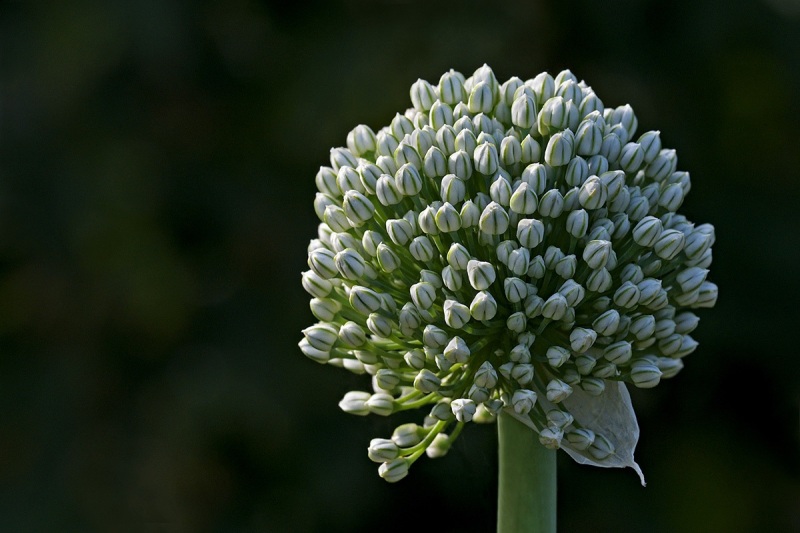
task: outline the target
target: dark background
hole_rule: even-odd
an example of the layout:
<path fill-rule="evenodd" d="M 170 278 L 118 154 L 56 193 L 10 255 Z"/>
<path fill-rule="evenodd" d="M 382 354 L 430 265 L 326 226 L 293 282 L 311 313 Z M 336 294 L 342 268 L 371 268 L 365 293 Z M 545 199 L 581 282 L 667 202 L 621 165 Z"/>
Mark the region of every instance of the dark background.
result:
<path fill-rule="evenodd" d="M 797 0 L 462 2 L 363 1 L 280 4 L 241 0 L 209 2 L 151 0 L 128 2 L 75 1 L 0 2 L 0 530 L 11 532 L 253 532 L 494 531 L 496 500 L 495 426 L 469 425 L 446 458 L 416 462 L 409 477 L 393 486 L 382 481 L 365 453 L 369 438 L 388 435 L 398 420 L 345 415 L 336 405 L 346 390 L 363 386 L 363 379 L 307 360 L 297 348 L 301 330 L 313 321 L 300 280 L 308 240 L 316 234 L 314 173 L 358 122 L 378 129 L 410 104 L 407 90 L 418 77 L 434 82 L 450 67 L 468 74 L 487 62 L 501 80 L 569 68 L 610 106 L 631 103 L 642 131 L 659 129 L 665 146 L 677 149 L 680 169 L 691 171 L 694 186 L 682 209 L 692 222 L 714 224 L 718 233 L 710 279 L 721 287 L 717 308 L 703 311 L 695 337 L 701 344 L 679 376 L 652 390 L 632 392 L 642 432 L 636 456 L 649 481 L 643 489 L 633 471 L 579 466 L 562 453 L 559 462 L 559 523 L 564 532 L 800 532 L 798 289 L 800 173 L 800 4 Z"/>

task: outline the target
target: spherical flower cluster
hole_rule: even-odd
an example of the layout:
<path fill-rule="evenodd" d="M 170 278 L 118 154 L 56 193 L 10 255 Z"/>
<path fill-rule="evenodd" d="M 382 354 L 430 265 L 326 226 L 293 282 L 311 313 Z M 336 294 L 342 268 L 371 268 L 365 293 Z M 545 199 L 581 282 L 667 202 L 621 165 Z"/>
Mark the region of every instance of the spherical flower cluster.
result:
<path fill-rule="evenodd" d="M 553 76 L 546 72 L 526 81 L 515 77 L 501 83 L 486 64 L 467 77 L 451 69 L 434 85 L 420 78 L 410 87 L 411 107 L 377 132 L 365 125 L 356 126 L 316 175 L 315 211 L 321 221 L 317 237 L 308 245 L 308 270 L 301 275 L 317 323 L 305 329 L 298 347 L 312 360 L 371 376 L 370 390 L 347 392 L 339 405 L 346 413 L 385 415 L 423 407 L 428 413 L 420 423 L 403 423 L 387 438 L 372 439 L 367 456 L 379 464 L 379 475 L 389 481 L 402 479 L 419 456 L 442 457 L 467 422 L 492 422 L 503 409 L 537 430 L 541 444 L 600 461 L 614 453 L 614 439 L 587 427 L 567 406 L 572 394 L 600 398 L 615 381 L 647 389 L 677 374 L 698 343 L 690 336 L 700 318 L 690 310 L 714 306 L 718 287 L 707 279 L 715 236 L 711 224 L 696 225 L 677 212 L 690 189 L 689 173 L 678 169 L 676 151 L 663 146 L 658 130 L 637 134 L 638 119 L 629 105 L 607 108 L 591 88 L 567 69 Z"/>

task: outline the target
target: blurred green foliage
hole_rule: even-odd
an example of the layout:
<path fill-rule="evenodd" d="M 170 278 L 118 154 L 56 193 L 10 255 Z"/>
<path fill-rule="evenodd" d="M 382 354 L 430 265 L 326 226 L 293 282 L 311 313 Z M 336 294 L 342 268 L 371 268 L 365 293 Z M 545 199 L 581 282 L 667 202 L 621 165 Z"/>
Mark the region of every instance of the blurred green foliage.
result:
<path fill-rule="evenodd" d="M 800 194 L 797 118 L 800 112 L 800 4 L 795 0 L 678 0 L 674 2 L 453 2 L 371 1 L 284 3 L 169 0 L 0 2 L 0 468 L 0 530 L 12 532 L 262 532 L 493 531 L 496 493 L 494 427 L 470 426 L 446 459 L 420 461 L 408 479 L 389 486 L 365 455 L 369 438 L 388 435 L 399 419 L 355 418 L 338 410 L 340 396 L 365 381 L 306 360 L 295 346 L 312 318 L 300 281 L 306 245 L 317 229 L 312 206 L 315 171 L 358 122 L 378 129 L 409 104 L 408 88 L 419 76 L 433 82 L 450 67 L 468 73 L 487 62 L 502 79 L 570 68 L 610 105 L 632 104 L 642 130 L 658 128 L 694 181 L 683 210 L 692 221 L 714 223 L 718 235 L 710 278 L 721 287 L 717 309 L 701 313 L 700 346 L 678 378 L 649 391 L 632 391 L 643 434 L 636 454 L 649 482 L 643 489 L 632 471 L 595 469 L 559 459 L 559 520 L 563 532 L 787 532 L 800 530 L 800 364 L 793 333 L 800 318 L 796 205 Z"/>

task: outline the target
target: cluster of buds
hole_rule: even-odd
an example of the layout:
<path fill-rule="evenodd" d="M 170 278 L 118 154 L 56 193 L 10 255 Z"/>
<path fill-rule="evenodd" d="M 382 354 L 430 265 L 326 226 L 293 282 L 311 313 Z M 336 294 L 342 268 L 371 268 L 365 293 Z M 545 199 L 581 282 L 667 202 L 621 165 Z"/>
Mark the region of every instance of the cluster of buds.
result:
<path fill-rule="evenodd" d="M 637 134 L 637 118 L 629 105 L 607 108 L 587 84 L 568 70 L 499 82 L 486 64 L 467 77 L 451 69 L 434 85 L 420 78 L 410 87 L 411 107 L 377 132 L 365 125 L 356 126 L 316 175 L 315 211 L 321 222 L 308 247 L 308 270 L 302 273 L 302 285 L 311 296 L 310 309 L 319 322 L 305 329 L 298 347 L 312 360 L 370 376 L 370 390 L 347 392 L 339 405 L 346 413 L 387 415 L 421 407 L 429 412 L 420 423 L 401 424 L 390 437 L 372 439 L 367 456 L 379 464 L 379 475 L 389 481 L 401 480 L 419 456 L 442 457 L 468 422 L 493 422 L 503 409 L 537 430 L 542 445 L 601 461 L 615 452 L 614 439 L 584 426 L 567 406 L 571 394 L 600 398 L 615 381 L 649 389 L 683 369 L 683 358 L 698 347 L 691 335 L 700 318 L 691 310 L 715 305 L 718 287 L 707 279 L 715 236 L 711 224 L 696 225 L 677 212 L 690 190 L 689 173 L 678 170 L 676 151 L 663 146 L 658 130 Z"/>

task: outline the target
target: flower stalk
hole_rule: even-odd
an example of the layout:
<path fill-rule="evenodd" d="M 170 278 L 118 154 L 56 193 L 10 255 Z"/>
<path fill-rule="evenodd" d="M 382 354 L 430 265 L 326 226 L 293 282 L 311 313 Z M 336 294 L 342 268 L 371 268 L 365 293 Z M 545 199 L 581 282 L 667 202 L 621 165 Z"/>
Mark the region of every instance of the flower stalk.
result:
<path fill-rule="evenodd" d="M 501 412 L 498 418 L 498 482 L 497 533 L 555 533 L 557 520 L 557 484 L 556 451 L 540 445 L 536 433 L 506 412 Z"/>

